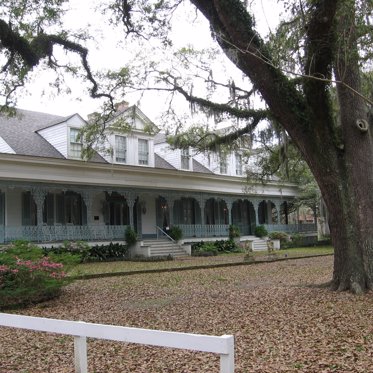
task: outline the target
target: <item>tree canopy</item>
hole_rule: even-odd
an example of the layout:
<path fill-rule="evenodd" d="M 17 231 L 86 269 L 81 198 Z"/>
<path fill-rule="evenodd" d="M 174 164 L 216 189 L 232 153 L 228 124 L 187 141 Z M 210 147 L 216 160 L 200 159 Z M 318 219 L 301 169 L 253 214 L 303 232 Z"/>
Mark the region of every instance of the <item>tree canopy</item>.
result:
<path fill-rule="evenodd" d="M 1 80 L 4 103 L 11 103 L 16 89 L 24 84 L 32 70 L 41 65 L 62 75 L 84 76 L 91 96 L 108 100 L 103 115 L 96 123 L 95 129 L 100 131 L 97 123 L 104 124 L 114 109 L 114 99 L 131 91 L 156 91 L 168 92 L 171 104 L 179 95 L 188 102 L 192 113 L 203 113 L 217 121 L 232 121 L 232 130 L 219 137 L 210 126 L 210 120 L 204 121 L 208 126 L 201 131 L 202 117 L 196 114 L 192 128 L 186 135 L 181 129 L 186 117 L 179 115 L 177 106 L 170 105 L 167 116 L 178 124 L 174 141 L 175 146 L 184 147 L 191 145 L 211 148 L 240 140 L 242 135 L 252 133 L 262 121 L 273 123 L 281 129 L 285 145 L 289 137 L 305 159 L 318 184 L 330 214 L 330 226 L 335 252 L 335 261 L 332 287 L 339 290 L 351 290 L 358 293 L 373 288 L 373 138 L 372 130 L 370 70 L 372 61 L 372 20 L 373 2 L 360 0 L 293 0 L 279 2 L 284 6 L 283 17 L 276 30 L 267 37 L 259 33 L 258 23 L 251 5 L 257 3 L 238 0 L 114 0 L 98 1 L 97 11 L 103 14 L 104 25 L 114 35 L 120 30 L 124 42 L 136 41 L 140 52 L 118 70 L 95 73 L 90 67 L 88 45 L 93 35 L 89 32 L 72 33 L 64 26 L 63 15 L 70 1 L 64 0 L 17 1 L 7 0 L 0 5 L 0 36 L 2 57 Z M 187 45 L 176 50 L 173 46 L 172 34 L 173 18 L 177 11 L 189 3 L 197 17 L 203 16 L 208 21 L 215 48 L 198 50 Z M 56 53 L 57 47 L 78 57 L 77 63 L 60 63 Z M 239 80 L 221 70 L 225 57 L 230 61 L 225 71 L 240 71 Z M 88 136 L 89 142 L 95 142 L 91 131 Z M 264 103 L 258 106 L 255 97 Z M 191 32 L 190 37 L 199 38 Z M 133 48 L 125 43 L 124 48 Z"/>

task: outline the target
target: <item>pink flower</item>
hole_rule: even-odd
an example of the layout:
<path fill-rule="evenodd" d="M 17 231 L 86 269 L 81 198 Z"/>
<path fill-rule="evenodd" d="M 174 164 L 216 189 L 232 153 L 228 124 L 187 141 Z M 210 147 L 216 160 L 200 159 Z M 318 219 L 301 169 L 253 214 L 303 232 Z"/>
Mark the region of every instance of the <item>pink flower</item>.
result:
<path fill-rule="evenodd" d="M 0 272 L 7 272 L 9 269 L 9 267 L 5 265 L 0 265 Z"/>

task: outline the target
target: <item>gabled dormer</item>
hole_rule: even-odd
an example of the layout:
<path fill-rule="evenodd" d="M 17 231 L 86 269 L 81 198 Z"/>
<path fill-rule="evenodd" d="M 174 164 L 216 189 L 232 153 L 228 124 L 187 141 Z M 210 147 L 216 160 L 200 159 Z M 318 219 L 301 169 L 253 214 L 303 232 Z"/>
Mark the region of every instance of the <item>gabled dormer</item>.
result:
<path fill-rule="evenodd" d="M 75 114 L 63 120 L 52 124 L 47 127 L 38 130 L 37 133 L 47 141 L 66 158 L 71 159 L 81 159 L 82 149 L 82 142 L 79 137 L 79 133 L 81 129 L 86 123 L 82 117 L 78 114 Z"/>
<path fill-rule="evenodd" d="M 110 150 L 105 154 L 101 154 L 109 163 L 128 165 L 154 167 L 155 160 L 154 157 L 154 136 L 159 130 L 155 124 L 136 106 L 128 106 L 127 102 L 122 102 L 116 105 L 116 114 L 107 127 L 107 144 L 106 148 Z"/>

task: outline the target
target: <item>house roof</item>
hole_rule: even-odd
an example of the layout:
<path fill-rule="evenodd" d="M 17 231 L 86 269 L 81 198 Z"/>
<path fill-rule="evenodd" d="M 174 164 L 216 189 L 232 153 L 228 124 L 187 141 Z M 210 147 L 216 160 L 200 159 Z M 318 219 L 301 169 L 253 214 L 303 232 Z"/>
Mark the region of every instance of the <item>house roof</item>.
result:
<path fill-rule="evenodd" d="M 18 109 L 17 108 L 15 116 L 0 115 L 0 135 L 9 146 L 14 150 L 16 154 L 23 155 L 37 156 L 59 158 L 64 158 L 62 154 L 58 152 L 55 148 L 39 135 L 36 131 L 54 124 L 62 122 L 69 118 L 55 115 L 31 111 Z"/>
<path fill-rule="evenodd" d="M 173 166 L 168 162 L 156 153 L 155 152 L 154 157 L 155 166 L 156 168 L 169 169 L 177 169 Z"/>
<path fill-rule="evenodd" d="M 194 159 L 193 160 L 193 171 L 195 172 L 204 173 L 213 174 L 213 172 L 204 166 L 199 162 Z"/>
<path fill-rule="evenodd" d="M 165 133 L 161 132 L 159 132 L 159 134 L 158 132 L 154 138 L 154 144 L 158 144 L 165 143 L 167 139 L 167 137 Z"/>
<path fill-rule="evenodd" d="M 65 158 L 62 154 L 40 135 L 37 131 L 65 122 L 75 115 L 61 116 L 50 114 L 20 109 L 17 109 L 15 116 L 0 115 L 0 136 L 14 151 L 17 155 L 36 156 L 54 158 Z M 107 162 L 97 152 L 90 160 L 94 162 Z"/>

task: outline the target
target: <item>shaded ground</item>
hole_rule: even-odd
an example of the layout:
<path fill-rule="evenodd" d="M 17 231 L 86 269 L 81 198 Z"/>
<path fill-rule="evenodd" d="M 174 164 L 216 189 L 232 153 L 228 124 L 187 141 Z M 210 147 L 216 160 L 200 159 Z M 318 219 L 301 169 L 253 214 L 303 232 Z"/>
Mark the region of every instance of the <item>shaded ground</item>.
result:
<path fill-rule="evenodd" d="M 66 288 L 61 298 L 18 312 L 29 315 L 167 330 L 219 335 L 232 333 L 235 337 L 236 373 L 257 372 L 373 372 L 373 293 L 355 297 L 347 293 L 333 293 L 319 286 L 331 278 L 332 266 L 332 256 L 237 267 L 130 276 L 78 281 Z M 89 372 L 95 373 L 120 372 L 218 372 L 218 358 L 208 354 L 167 349 L 143 347 L 106 341 L 88 340 Z M 73 372 L 73 342 L 71 337 L 0 328 L 0 373 L 20 373 Z"/>
<path fill-rule="evenodd" d="M 245 261 L 246 253 L 236 253 L 232 254 L 225 254 L 216 256 L 204 257 L 187 257 L 173 261 L 153 262 L 132 262 L 128 261 L 106 262 L 97 262 L 80 264 L 73 270 L 71 274 L 81 276 L 108 273 L 145 271 L 154 270 L 159 270 L 173 268 L 184 268 L 198 266 L 202 266 L 217 265 L 231 263 L 241 263 Z M 322 255 L 333 254 L 333 249 L 330 245 L 325 247 L 311 247 L 291 249 L 276 251 L 271 255 L 281 259 L 298 257 Z M 258 261 L 268 260 L 268 252 L 266 251 L 257 251 L 250 254 Z"/>

